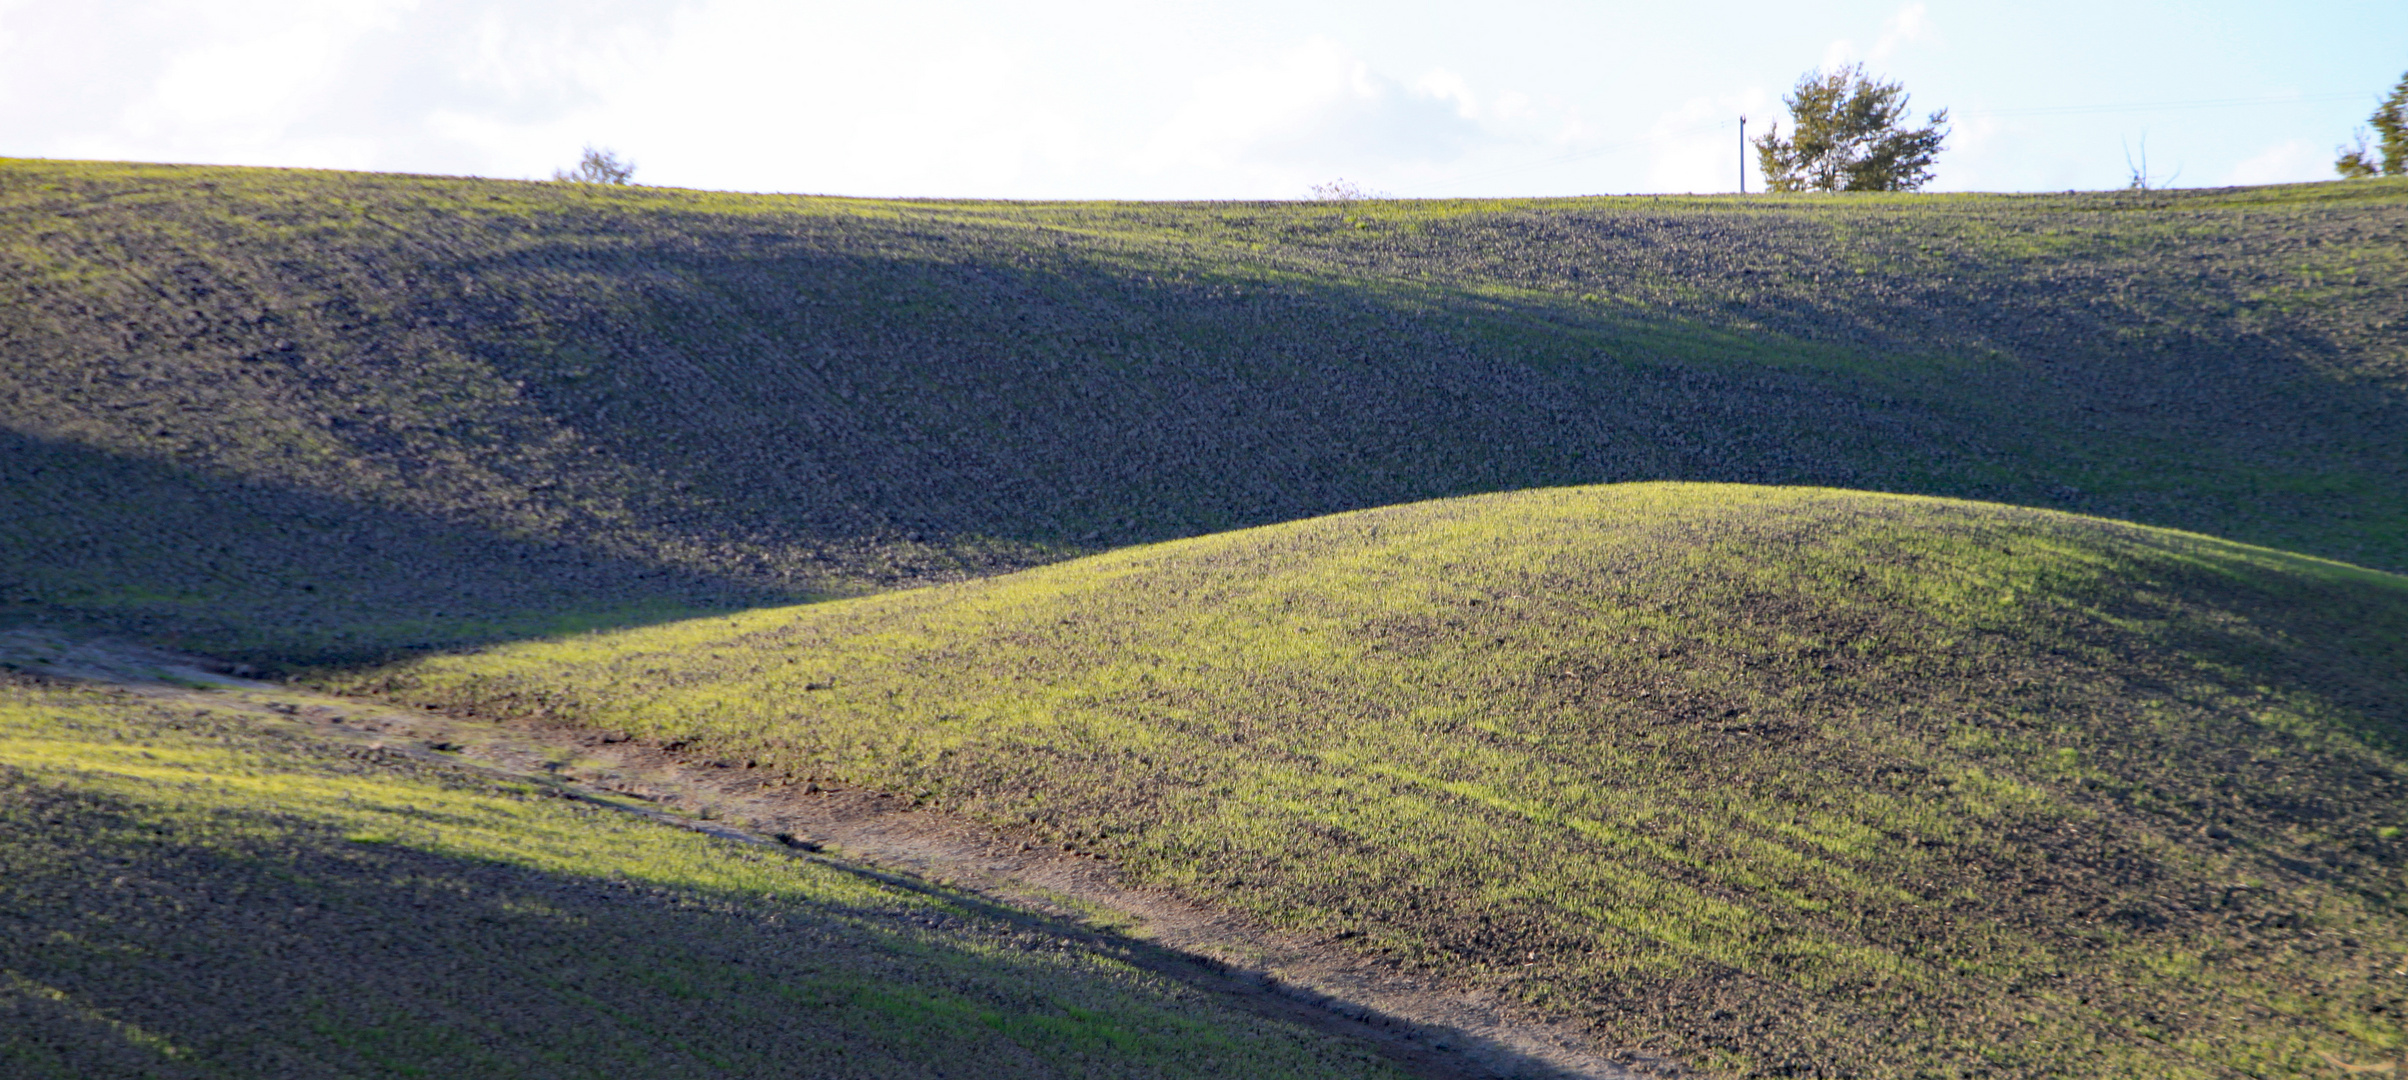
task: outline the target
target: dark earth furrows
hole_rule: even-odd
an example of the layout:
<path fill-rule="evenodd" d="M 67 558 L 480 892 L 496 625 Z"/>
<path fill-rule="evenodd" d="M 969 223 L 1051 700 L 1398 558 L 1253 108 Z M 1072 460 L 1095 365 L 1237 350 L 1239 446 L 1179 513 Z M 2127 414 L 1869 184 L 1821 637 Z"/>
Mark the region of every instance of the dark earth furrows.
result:
<path fill-rule="evenodd" d="M 1438 496 L 1606 480 L 1703 479 L 1933 493 L 2048 505 L 2264 542 L 2381 567 L 2408 565 L 2407 187 L 2389 182 L 2141 196 L 1582 200 L 1329 204 L 1009 204 L 799 199 L 369 175 L 15 162 L 0 170 L 0 422 L 17 442 L 0 460 L 1 600 L 15 614 L 283 662 L 356 660 L 408 648 L 993 573 L 1105 547 Z M 72 542 L 85 488 L 128 470 L 259 528 L 148 550 L 106 548 L 72 571 L 28 554 Z M 329 511 L 386 520 L 385 536 L 329 524 Z"/>
<path fill-rule="evenodd" d="M 1381 1001 L 1366 985 L 1490 994 L 1415 1017 L 1493 1039 L 1499 1070 L 1564 1053 L 1723 1075 L 2261 1075 L 2397 1056 L 2403 1037 L 2402 570 L 2408 556 L 2408 179 L 2170 193 L 1145 204 L 861 200 L 274 170 L 0 160 L 0 632 L 171 645 L 263 673 L 594 741 L 586 766 L 531 743 L 519 770 L 650 774 L 715 813 L 762 800 L 765 829 L 874 848 L 1067 916 L 1087 897 L 1254 950 L 1235 961 Z M 79 821 L 126 843 L 139 806 L 51 799 L 134 751 L 79 719 L 80 759 L 11 735 L 21 824 L 0 837 L 37 864 L 13 913 L 77 919 Z M 0 1001 L 88 1031 L 38 981 L 0 985 Z M 323 828 L 289 833 L 300 852 L 368 866 Z M 221 819 L 263 825 L 276 815 L 226 802 Z"/>

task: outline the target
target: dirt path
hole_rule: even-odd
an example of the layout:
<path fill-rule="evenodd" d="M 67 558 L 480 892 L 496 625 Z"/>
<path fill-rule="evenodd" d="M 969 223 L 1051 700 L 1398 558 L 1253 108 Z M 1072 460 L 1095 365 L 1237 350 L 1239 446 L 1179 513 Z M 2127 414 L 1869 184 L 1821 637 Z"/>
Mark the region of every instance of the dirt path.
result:
<path fill-rule="evenodd" d="M 985 903 L 1001 914 L 1042 920 L 1111 943 L 1135 963 L 1253 1010 L 1368 1043 L 1411 1073 L 1433 1078 L 1629 1078 L 1683 1073 L 1677 1063 L 1631 1055 L 1628 1065 L 1601 1057 L 1577 1028 L 1518 1015 L 1495 997 L 1401 972 L 1324 942 L 1275 933 L 1236 915 L 1190 903 L 1164 891 L 1127 885 L 1107 860 L 1038 844 L 883 793 L 774 782 L 743 768 L 686 761 L 639 743 L 608 740 L 597 732 L 495 725 L 247 679 L 207 660 L 135 646 L 68 640 L 30 631 L 0 632 L 0 663 L 38 674 L 118 685 L 149 696 L 185 697 L 332 738 L 546 784 L 602 805 L 741 842 L 783 845 L 800 856 L 830 860 L 910 887 L 943 889 Z"/>

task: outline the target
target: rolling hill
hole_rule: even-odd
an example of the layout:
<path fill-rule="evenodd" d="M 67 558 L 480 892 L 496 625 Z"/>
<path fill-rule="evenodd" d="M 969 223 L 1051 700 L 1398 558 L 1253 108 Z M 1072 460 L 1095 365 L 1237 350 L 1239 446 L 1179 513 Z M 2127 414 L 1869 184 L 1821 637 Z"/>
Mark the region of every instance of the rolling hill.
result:
<path fill-rule="evenodd" d="M 1721 1076 L 2263 1076 L 2408 1066 L 2408 785 L 2408 179 L 2174 193 L 1147 204 L 873 200 L 284 170 L 0 160 L 0 629 L 167 644 L 345 692 L 752 767 L 800 790 L 835 783 L 1107 858 L 1128 883 L 1587 1029 L 1599 1049 Z M 299 737 L 243 712 L 0 674 L 0 1059 L 19 1072 L 142 1075 L 940 1073 L 968 1060 L 1035 1075 L 1380 1074 L 1362 1050 L 1214 1005 L 1058 925 L 829 859 L 729 847 L 493 777 Z"/>
<path fill-rule="evenodd" d="M 540 785 L 413 759 L 397 748 L 337 744 L 262 724 L 239 706 L 79 687 L 0 672 L 0 1072 L 13 1078 L 468 1077 L 1398 1077 L 1359 1047 L 1252 1014 L 1152 972 L 1094 935 L 833 860 L 742 846 L 618 813 Z"/>
<path fill-rule="evenodd" d="M 1142 546 L 985 580 L 468 651 L 335 679 L 354 690 L 501 720 L 594 727 L 805 781 L 864 785 L 1110 856 L 1132 877 L 1452 980 L 1509 991 L 1533 1010 L 1586 1020 L 1602 1042 L 1684 1060 L 1709 1075 L 2209 1076 L 2298 1074 L 2395 1058 L 2408 1043 L 2399 961 L 2408 951 L 2408 578 L 2192 534 L 2043 510 L 1920 497 L 1733 485 L 1631 484 L 1455 498 Z"/>
<path fill-rule="evenodd" d="M 782 197 L 413 176 L 0 160 L 0 617 L 186 646 L 261 665 L 327 662 L 985 575 L 1113 547 L 1420 499 L 1579 483 L 1682 480 L 1824 485 L 2043 505 L 2206 532 L 2384 568 L 2408 567 L 2408 184 L 2390 181 L 2183 193 L 1800 198 L 1623 198 L 1346 203 L 1040 204 Z"/>

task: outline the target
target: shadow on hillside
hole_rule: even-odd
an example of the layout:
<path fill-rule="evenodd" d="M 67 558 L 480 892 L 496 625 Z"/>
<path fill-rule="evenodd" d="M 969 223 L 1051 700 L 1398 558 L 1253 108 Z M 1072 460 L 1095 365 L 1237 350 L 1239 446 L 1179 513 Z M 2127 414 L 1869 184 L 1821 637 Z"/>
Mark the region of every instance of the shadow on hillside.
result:
<path fill-rule="evenodd" d="M 22 864 L 59 868 L 10 882 L 11 905 L 29 922 L 0 993 L 12 1016 L 0 1056 L 40 1074 L 178 1076 L 426 1073 L 460 1078 L 588 1075 L 902 1077 L 988 1076 L 1231 1075 L 1279 1076 L 1376 1075 L 1375 1051 L 1432 1076 L 1559 1076 L 1542 1064 L 1449 1030 L 1427 1030 L 1358 1008 L 1346 1016 L 1248 984 L 1207 960 L 835 863 L 838 872 L 928 895 L 941 906 L 864 902 L 785 896 L 645 884 L 451 856 L 266 812 L 216 811 L 182 825 L 255 840 L 252 851 L 220 851 L 155 839 L 149 808 L 114 796 L 49 789 L 0 772 L 0 789 L 39 813 L 0 844 Z M 1182 984 L 1172 992 L 1138 979 L 1107 980 L 1073 957 L 1089 951 Z"/>
<path fill-rule="evenodd" d="M 1664 479 L 1818 485 L 2041 505 L 2211 533 L 2383 567 L 2408 566 L 2408 411 L 2378 383 L 2317 374 L 2343 347 L 2306 317 L 2236 335 L 2100 297 L 2190 288 L 2184 259 L 1896 268 L 1796 215 L 1493 215 L 1413 249 L 1274 248 L 1280 260 L 1241 266 L 1237 247 L 1187 249 L 1159 235 L 1133 244 L 929 216 L 625 215 L 582 211 L 523 220 L 505 243 L 458 214 L 316 250 L 305 273 L 278 259 L 241 261 L 167 305 L 68 293 L 13 325 L 16 372 L 114 445 L 329 446 L 304 490 L 264 488 L 21 435 L 1 436 L 0 611 L 250 660 L 327 663 L 804 598 L 805 591 L 907 585 L 1014 569 L 1079 552 L 1438 497 L 1574 484 Z M 513 521 L 579 520 L 588 532 L 529 538 L 344 497 L 360 463 L 415 484 L 428 501 L 517 499 Z M 1422 258 L 1466 260 L 1425 280 L 1410 272 Z M 262 390 L 291 397 L 255 414 L 242 406 Z M 679 570 L 625 551 L 677 552 Z"/>
<path fill-rule="evenodd" d="M 641 466 L 752 515 L 738 526 L 794 544 L 833 545 L 918 535 L 942 542 L 1108 545 L 1199 534 L 1428 498 L 1569 484 L 1672 478 L 1889 488 L 1900 471 L 1957 468 L 1947 419 L 1886 395 L 1844 394 L 1805 373 L 1708 362 L 1718 342 L 1675 322 L 1596 323 L 1574 342 L 1562 321 L 1482 300 L 1434 309 L 1431 298 L 1326 282 L 1233 289 L 1094 265 L 992 266 L 840 254 L 740 239 L 667 258 L 589 258 L 593 275 L 644 286 L 564 327 L 575 354 L 542 340 L 489 340 L 484 355 L 499 369 L 531 375 L 526 392 L 548 415 Z M 567 248 L 529 261 L 573 265 Z"/>
<path fill-rule="evenodd" d="M 2408 466 L 2408 410 L 2383 386 L 2320 373 L 2340 347 L 2306 323 L 2239 336 L 2089 304 L 2109 283 L 2060 280 L 2063 267 L 1975 268 L 1937 283 L 1902 272 L 1886 285 L 1810 286 L 1740 304 L 1697 300 L 1608 310 L 1554 292 L 1518 298 L 1290 275 L 1257 285 L 1182 279 L 1073 250 L 1022 259 L 976 250 L 975 235 L 919 253 L 824 250 L 825 239 L 745 234 L 698 222 L 713 242 L 638 257 L 579 253 L 570 242 L 537 258 L 631 284 L 620 305 L 563 325 L 616 388 L 556 377 L 563 361 L 548 347 L 489 342 L 497 368 L 534 374 L 527 391 L 556 420 L 747 515 L 739 527 L 791 544 L 839 545 L 917 535 L 941 546 L 1005 543 L 1104 546 L 1204 533 L 1435 497 L 1573 484 L 1659 479 L 1821 485 L 2040 505 L 2192 529 L 2382 566 L 2408 562 L 2408 547 L 2375 523 L 2402 508 L 2369 507 Z M 1698 255 L 1654 272 L 1712 288 L 1761 280 Z"/>
<path fill-rule="evenodd" d="M 232 481 L 166 465 L 0 430 L 0 619 L 135 638 L 262 666 L 363 662 L 410 650 L 457 647 L 530 636 L 644 624 L 728 609 L 804 599 L 558 542 L 520 538 L 318 493 Z"/>

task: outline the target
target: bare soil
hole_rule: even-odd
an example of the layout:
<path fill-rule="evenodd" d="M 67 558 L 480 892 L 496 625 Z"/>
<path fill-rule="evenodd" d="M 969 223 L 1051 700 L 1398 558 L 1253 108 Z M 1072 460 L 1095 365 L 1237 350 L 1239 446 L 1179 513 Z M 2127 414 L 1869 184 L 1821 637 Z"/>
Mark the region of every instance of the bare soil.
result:
<path fill-rule="evenodd" d="M 907 203 L 273 170 L 9 161 L 0 174 L 0 618 L 292 667 L 385 660 L 397 654 L 988 575 L 1114 547 L 1473 492 L 1663 479 L 1848 487 L 2040 505 L 2203 532 L 2395 570 L 2408 560 L 2408 184 L 2385 180 L 2218 192 L 1294 204 Z"/>

